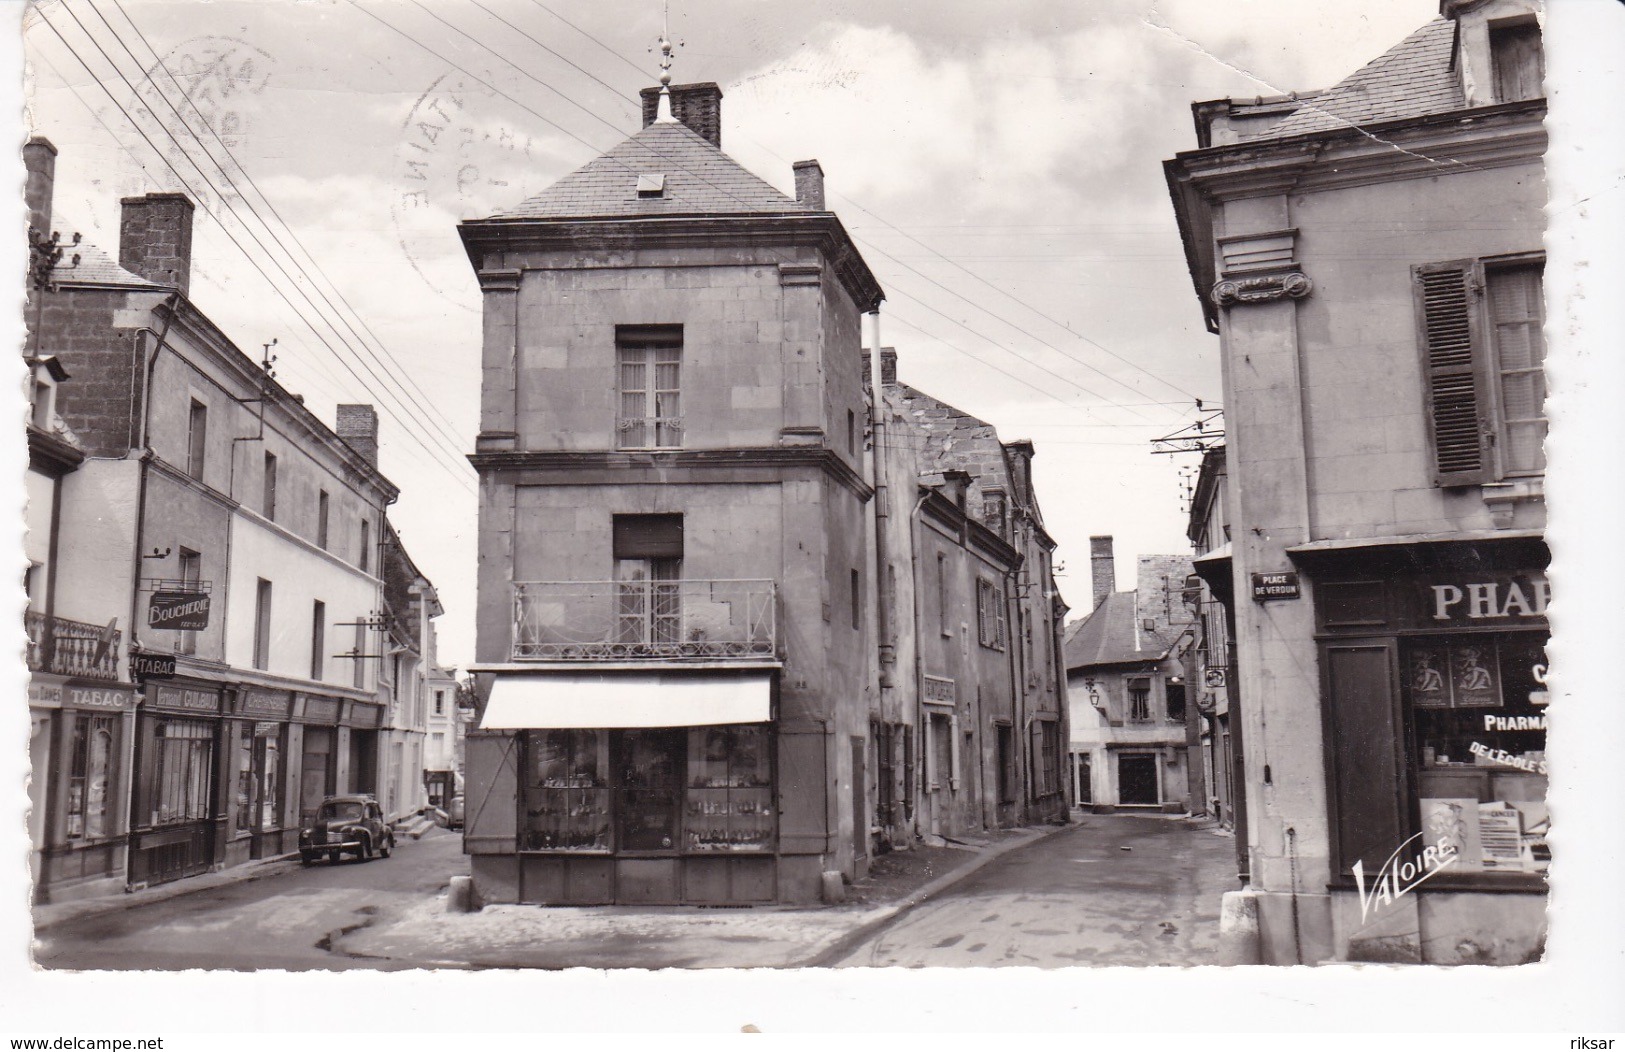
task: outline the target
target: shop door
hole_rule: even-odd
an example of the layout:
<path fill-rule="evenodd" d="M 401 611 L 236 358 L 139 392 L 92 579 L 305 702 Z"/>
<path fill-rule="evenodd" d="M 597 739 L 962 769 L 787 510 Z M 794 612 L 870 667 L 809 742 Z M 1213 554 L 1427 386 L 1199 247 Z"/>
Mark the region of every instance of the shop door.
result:
<path fill-rule="evenodd" d="M 350 785 L 348 791 L 357 794 L 377 794 L 377 731 L 350 730 Z"/>
<path fill-rule="evenodd" d="M 313 820 L 321 800 L 334 792 L 333 750 L 334 728 L 307 726 L 304 733 L 304 748 L 301 765 L 300 784 L 300 811 L 302 824 Z"/>
<path fill-rule="evenodd" d="M 1119 803 L 1126 805 L 1155 805 L 1159 803 L 1157 776 L 1157 757 L 1150 755 L 1128 755 L 1119 757 Z"/>
<path fill-rule="evenodd" d="M 679 841 L 678 815 L 687 733 L 680 729 L 626 731 L 622 741 L 618 843 L 621 850 L 629 852 L 668 852 L 676 850 Z"/>
<path fill-rule="evenodd" d="M 280 790 L 282 773 L 280 727 L 273 723 L 262 723 L 257 725 L 254 732 L 253 763 L 254 795 L 250 857 L 255 860 L 280 853 L 281 810 L 282 796 Z"/>
<path fill-rule="evenodd" d="M 1075 799 L 1079 805 L 1092 804 L 1092 780 L 1091 757 L 1081 754 L 1074 754 L 1075 778 Z"/>

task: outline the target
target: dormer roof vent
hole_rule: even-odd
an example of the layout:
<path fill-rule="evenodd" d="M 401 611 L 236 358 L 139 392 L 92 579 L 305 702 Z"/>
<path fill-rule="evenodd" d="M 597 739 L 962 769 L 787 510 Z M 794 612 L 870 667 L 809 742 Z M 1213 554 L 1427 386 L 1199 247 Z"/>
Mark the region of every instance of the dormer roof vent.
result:
<path fill-rule="evenodd" d="M 664 196 L 665 182 L 665 173 L 644 173 L 637 176 L 637 193 L 639 198 L 660 198 Z"/>

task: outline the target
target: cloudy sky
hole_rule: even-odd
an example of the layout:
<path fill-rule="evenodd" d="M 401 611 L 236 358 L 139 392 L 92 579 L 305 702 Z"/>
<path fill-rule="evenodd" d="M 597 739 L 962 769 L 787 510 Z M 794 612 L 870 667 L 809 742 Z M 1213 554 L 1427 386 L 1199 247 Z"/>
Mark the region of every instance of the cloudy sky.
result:
<path fill-rule="evenodd" d="M 791 190 L 791 161 L 816 156 L 826 170 L 831 200 L 887 291 L 882 337 L 899 349 L 901 377 L 1037 446 L 1036 476 L 1048 525 L 1061 544 L 1063 593 L 1079 615 L 1088 608 L 1088 536 L 1115 535 L 1122 586 L 1129 587 L 1135 554 L 1184 551 L 1181 474 L 1196 458 L 1153 455 L 1150 441 L 1196 420 L 1195 400 L 1218 404 L 1217 339 L 1206 333 L 1182 258 L 1159 162 L 1193 144 L 1191 101 L 1328 87 L 1436 15 L 1436 0 L 1368 0 L 1358 5 L 1319 5 L 1312 20 L 1299 0 L 1094 0 L 1083 2 L 676 0 L 670 10 L 676 81 L 713 80 L 723 85 L 723 149 L 774 185 Z M 383 411 L 381 467 L 403 490 L 392 519 L 443 598 L 442 660 L 472 659 L 475 477 L 463 458 L 477 429 L 479 297 L 454 224 L 514 205 L 638 129 L 637 89 L 655 82 L 660 1 L 502 0 L 52 0 L 25 17 L 29 125 L 59 147 L 56 225 L 116 251 L 118 198 L 158 190 L 185 190 L 198 200 L 191 298 L 248 352 L 276 338 L 278 378 L 328 421 L 337 402 L 374 401 Z"/>

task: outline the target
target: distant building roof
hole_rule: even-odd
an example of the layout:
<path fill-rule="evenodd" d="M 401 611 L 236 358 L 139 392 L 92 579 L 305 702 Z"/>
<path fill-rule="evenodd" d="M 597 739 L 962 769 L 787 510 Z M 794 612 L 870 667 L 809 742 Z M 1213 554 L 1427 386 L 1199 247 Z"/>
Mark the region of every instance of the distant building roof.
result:
<path fill-rule="evenodd" d="M 1429 23 L 1337 85 L 1306 100 L 1292 114 L 1268 129 L 1262 137 L 1276 138 L 1448 112 L 1465 108 L 1466 102 L 1458 71 L 1452 68 L 1455 22 L 1441 18 Z"/>
<path fill-rule="evenodd" d="M 749 171 L 683 124 L 657 122 L 646 127 L 603 154 L 507 212 L 497 213 L 490 218 L 572 218 L 716 214 L 775 214 L 816 211 L 789 197 Z M 662 175 L 664 185 L 659 195 L 640 196 L 639 175 Z"/>
<path fill-rule="evenodd" d="M 1064 642 L 1064 657 L 1067 670 L 1103 665 L 1158 661 L 1167 655 L 1171 644 L 1157 632 L 1141 630 L 1136 624 L 1137 608 L 1135 591 L 1109 593 L 1089 616 L 1068 629 Z"/>
<path fill-rule="evenodd" d="M 906 384 L 887 384 L 885 390 L 896 410 L 921 440 L 919 451 L 920 481 L 927 485 L 941 485 L 945 471 L 962 471 L 971 477 L 969 511 L 978 521 L 983 521 L 982 494 L 985 489 L 999 489 L 1012 501 L 1017 497 L 1011 485 L 1009 467 L 1004 448 L 993 425 Z M 1002 531 L 998 524 L 984 523 Z"/>

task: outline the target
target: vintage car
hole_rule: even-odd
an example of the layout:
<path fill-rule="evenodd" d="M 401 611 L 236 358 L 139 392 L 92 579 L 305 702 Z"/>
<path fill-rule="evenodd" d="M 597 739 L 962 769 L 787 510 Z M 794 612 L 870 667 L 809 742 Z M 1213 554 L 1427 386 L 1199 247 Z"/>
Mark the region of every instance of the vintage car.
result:
<path fill-rule="evenodd" d="M 300 830 L 300 860 L 307 866 L 324 853 L 330 862 L 336 863 L 342 854 L 353 854 L 358 861 L 369 861 L 374 853 L 388 858 L 395 845 L 393 831 L 383 819 L 380 807 L 373 797 L 364 795 L 346 795 L 325 798 L 319 806 L 313 821 Z"/>
<path fill-rule="evenodd" d="M 448 829 L 460 829 L 464 828 L 465 812 L 465 800 L 463 794 L 459 793 L 450 798 L 445 809 Z"/>

